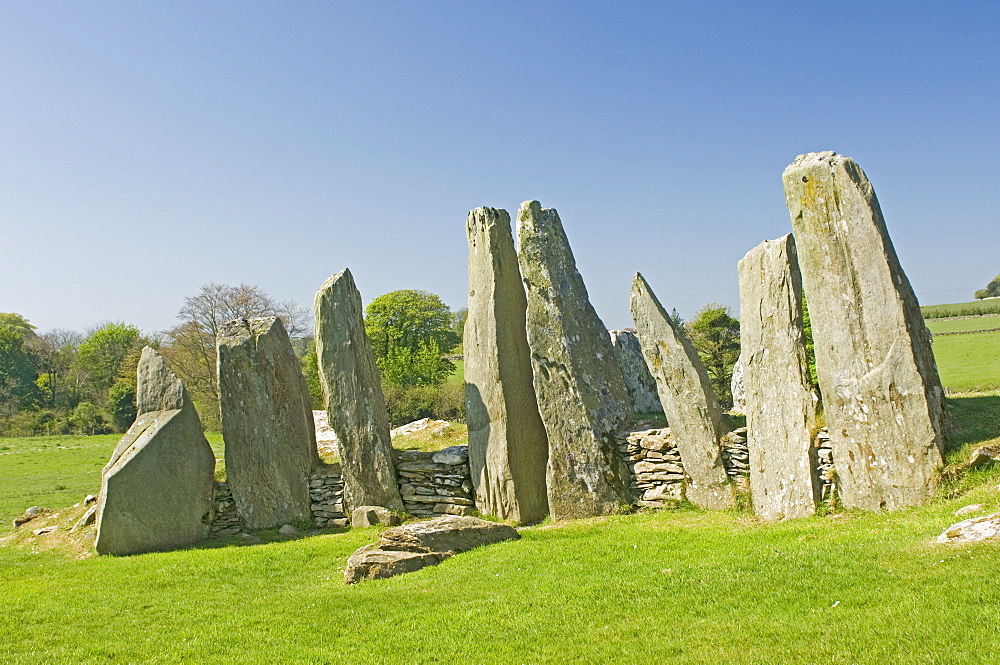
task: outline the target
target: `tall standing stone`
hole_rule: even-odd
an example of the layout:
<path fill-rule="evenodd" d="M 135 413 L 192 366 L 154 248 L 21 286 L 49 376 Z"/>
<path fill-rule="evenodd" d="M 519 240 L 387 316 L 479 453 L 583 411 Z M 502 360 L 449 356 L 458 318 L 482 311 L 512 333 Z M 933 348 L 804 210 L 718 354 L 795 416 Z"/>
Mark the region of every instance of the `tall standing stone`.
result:
<path fill-rule="evenodd" d="M 631 330 L 612 330 L 608 332 L 623 376 L 630 401 L 631 411 L 636 414 L 649 414 L 662 413 L 662 407 L 659 401 L 657 385 L 649 371 L 643 356 L 641 345 L 635 332 Z"/>
<path fill-rule="evenodd" d="M 102 474 L 102 486 L 98 501 L 96 550 L 100 554 L 124 555 L 154 551 L 163 551 L 190 545 L 210 535 L 211 527 L 215 457 L 203 434 L 200 419 L 183 385 L 153 349 L 144 347 L 137 369 L 137 418 L 116 447 Z"/>
<path fill-rule="evenodd" d="M 345 269 L 325 282 L 315 296 L 316 348 L 320 380 L 323 387 L 329 421 L 337 436 L 342 468 L 345 495 L 348 511 L 361 506 L 379 506 L 402 511 L 402 501 L 399 493 L 393 459 L 389 425 L 380 378 L 370 341 L 365 331 L 361 297 L 350 271 Z"/>
<path fill-rule="evenodd" d="M 814 514 L 818 492 L 811 459 L 812 432 L 816 427 L 816 399 L 809 373 L 803 325 L 801 280 L 792 235 L 787 235 L 779 239 L 763 242 L 739 261 L 741 363 L 743 367 L 744 410 L 746 415 L 752 501 L 757 514 L 767 520 L 804 517 Z"/>
<path fill-rule="evenodd" d="M 616 434 L 628 418 L 628 395 L 605 327 L 592 307 L 556 209 L 543 209 L 537 201 L 523 202 L 518 214 L 518 259 L 527 298 L 527 333 L 539 410 L 548 438 L 547 490 L 549 507 L 554 519 L 567 519 L 609 514 L 630 501 L 628 471 L 617 449 Z"/>
<path fill-rule="evenodd" d="M 647 365 L 657 384 L 661 403 L 690 482 L 685 491 L 688 500 L 702 508 L 723 509 L 732 505 L 734 499 L 722 460 L 721 437 L 723 433 L 722 414 L 703 363 L 691 343 L 663 308 L 642 276 L 636 272 L 631 289 L 631 310 Z"/>
<path fill-rule="evenodd" d="M 291 521 L 312 520 L 309 481 L 311 470 L 318 460 L 314 426 L 308 389 L 284 326 L 276 316 L 232 320 L 221 327 L 217 340 L 220 401 L 227 476 L 238 514 L 250 529 L 274 527 Z"/>
<path fill-rule="evenodd" d="M 504 210 L 481 207 L 470 212 L 467 219 L 469 292 L 468 312 L 463 341 L 470 465 L 478 509 L 483 513 L 526 524 L 540 521 L 548 512 L 545 469 L 548 457 L 547 437 L 535 396 L 530 353 L 526 333 L 526 298 L 513 242 L 509 214 Z"/>
<path fill-rule="evenodd" d="M 843 506 L 874 510 L 891 509 L 917 504 L 928 498 L 936 486 L 942 461 L 944 400 L 936 368 L 917 301 L 892 246 L 876 196 L 865 174 L 852 159 L 830 152 L 803 154 L 784 170 L 783 179 L 813 331 L 818 376 Z"/>

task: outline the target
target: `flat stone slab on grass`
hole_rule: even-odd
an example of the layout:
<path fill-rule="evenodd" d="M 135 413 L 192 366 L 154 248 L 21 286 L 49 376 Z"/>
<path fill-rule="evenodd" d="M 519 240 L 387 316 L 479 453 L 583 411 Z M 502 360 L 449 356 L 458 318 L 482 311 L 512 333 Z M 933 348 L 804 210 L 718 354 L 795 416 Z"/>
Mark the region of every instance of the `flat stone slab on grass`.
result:
<path fill-rule="evenodd" d="M 975 542 L 1000 537 L 1000 513 L 994 513 L 989 515 L 968 519 L 957 523 L 949 527 L 938 537 L 937 542 L 942 544 Z"/>
<path fill-rule="evenodd" d="M 350 584 L 366 579 L 378 579 L 416 570 L 429 565 L 434 565 L 453 555 L 484 545 L 521 538 L 513 527 L 472 517 L 447 516 L 430 520 L 391 528 L 381 534 L 378 543 L 360 548 L 349 558 L 345 573 L 345 582 Z"/>

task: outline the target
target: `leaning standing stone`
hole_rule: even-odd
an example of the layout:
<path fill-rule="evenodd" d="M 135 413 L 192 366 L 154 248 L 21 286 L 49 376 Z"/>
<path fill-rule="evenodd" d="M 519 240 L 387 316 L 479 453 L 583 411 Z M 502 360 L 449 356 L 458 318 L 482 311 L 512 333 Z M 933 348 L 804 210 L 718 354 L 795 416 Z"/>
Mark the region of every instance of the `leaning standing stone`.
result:
<path fill-rule="evenodd" d="M 247 527 L 254 529 L 274 527 L 293 521 L 308 521 L 312 519 L 308 486 L 311 469 L 318 460 L 309 393 L 297 359 L 281 321 L 276 317 L 231 320 L 221 327 L 217 341 L 220 401 L 228 482 L 239 514 Z"/>
<path fill-rule="evenodd" d="M 519 263 L 527 298 L 527 333 L 539 410 L 548 436 L 549 454 L 547 469 L 548 503 L 554 519 L 578 518 L 613 513 L 620 505 L 631 503 L 628 471 L 618 451 L 615 435 L 627 419 L 628 395 L 605 327 L 592 306 L 556 210 L 542 208 L 536 200 L 523 203 L 518 214 Z"/>
<path fill-rule="evenodd" d="M 153 349 L 146 347 L 142 352 L 137 371 L 137 393 L 138 417 L 116 447 L 102 474 L 102 485 L 97 508 L 97 526 L 96 549 L 99 554 L 124 555 L 174 549 L 192 544 L 210 535 L 211 527 L 215 457 L 203 434 L 200 420 L 181 382 Z"/>
<path fill-rule="evenodd" d="M 470 463 L 478 510 L 482 513 L 527 524 L 539 521 L 548 513 L 545 470 L 548 456 L 548 442 L 535 395 L 530 354 L 526 333 L 526 299 L 515 252 L 508 213 L 504 210 L 480 207 L 470 212 L 467 220 L 469 292 L 468 313 L 464 336 L 464 364 Z"/>
<path fill-rule="evenodd" d="M 874 190 L 862 170 L 853 160 L 830 151 L 799 156 L 784 172 L 783 179 L 813 331 L 817 369 L 843 506 L 873 510 L 892 509 L 918 504 L 927 499 L 935 489 L 942 464 L 943 392 L 916 298 L 895 254 Z"/>
<path fill-rule="evenodd" d="M 380 506 L 393 510 L 402 510 L 403 506 L 397 486 L 387 414 L 379 375 L 369 338 L 365 332 L 361 297 L 349 270 L 345 269 L 325 282 L 315 297 L 316 347 L 320 379 L 323 387 L 329 421 L 337 436 L 339 454 L 341 459 L 347 512 L 361 506 Z"/>
<path fill-rule="evenodd" d="M 743 398 L 747 424 L 752 501 L 756 514 L 767 520 L 804 517 L 814 514 L 817 496 L 810 454 L 815 418 L 816 399 L 809 374 L 803 327 L 801 281 L 792 236 L 787 235 L 779 239 L 763 242 L 739 261 L 741 363 L 743 367 Z"/>
<path fill-rule="evenodd" d="M 723 509 L 732 505 L 734 499 L 722 460 L 722 416 L 705 368 L 692 344 L 666 313 L 642 276 L 636 272 L 631 291 L 631 310 L 647 365 L 657 383 L 661 403 L 690 482 L 685 491 L 688 500 L 702 508 Z"/>
<path fill-rule="evenodd" d="M 616 352 L 616 358 L 621 369 L 630 401 L 631 411 L 636 414 L 653 414 L 662 413 L 662 407 L 659 401 L 656 383 L 649 371 L 642 353 L 641 345 L 635 332 L 631 330 L 610 330 L 609 335 Z"/>

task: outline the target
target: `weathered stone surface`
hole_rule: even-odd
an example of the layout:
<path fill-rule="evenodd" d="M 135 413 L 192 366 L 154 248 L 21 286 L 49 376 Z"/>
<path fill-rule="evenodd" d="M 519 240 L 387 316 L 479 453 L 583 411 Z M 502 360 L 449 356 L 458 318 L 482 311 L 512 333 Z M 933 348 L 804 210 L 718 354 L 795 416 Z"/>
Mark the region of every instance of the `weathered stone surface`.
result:
<path fill-rule="evenodd" d="M 389 510 L 380 506 L 361 506 L 352 510 L 351 517 L 351 525 L 354 527 L 368 527 L 382 525 L 392 526 L 400 524 L 400 518 Z"/>
<path fill-rule="evenodd" d="M 994 513 L 989 515 L 964 520 L 949 527 L 938 537 L 937 542 L 942 544 L 975 542 L 1000 537 L 1000 513 Z"/>
<path fill-rule="evenodd" d="M 477 504 L 482 513 L 524 523 L 539 522 L 548 512 L 545 470 L 548 457 L 547 437 L 536 399 L 526 329 L 526 298 L 515 251 L 508 212 L 493 208 L 478 208 L 470 212 L 467 220 L 469 293 L 464 339 L 465 382 L 470 463 Z"/>
<path fill-rule="evenodd" d="M 966 468 L 971 469 L 977 468 L 997 462 L 1000 458 L 1000 444 L 991 444 L 978 447 L 971 453 L 969 462 L 967 463 Z"/>
<path fill-rule="evenodd" d="M 730 387 L 733 403 L 730 413 L 737 415 L 745 415 L 745 364 L 741 353 L 734 366 L 731 378 Z"/>
<path fill-rule="evenodd" d="M 641 275 L 636 273 L 631 290 L 631 310 L 647 365 L 657 384 L 661 403 L 690 482 L 685 491 L 688 500 L 702 508 L 723 509 L 733 504 L 734 497 L 723 465 L 721 439 L 723 432 L 721 412 L 704 366 L 692 344 L 667 314 Z"/>
<path fill-rule="evenodd" d="M 592 306 L 556 210 L 541 207 L 537 201 L 523 202 L 518 214 L 518 259 L 527 298 L 527 334 L 533 370 L 533 379 L 539 410 L 548 437 L 549 455 L 546 472 L 549 509 L 555 519 L 567 519 L 609 514 L 631 501 L 627 468 L 617 451 L 615 435 L 628 417 L 628 394 L 606 329 Z"/>
<path fill-rule="evenodd" d="M 324 391 L 329 422 L 336 433 L 342 466 L 346 501 L 348 508 L 360 506 L 381 506 L 395 510 L 402 510 L 403 505 L 397 488 L 388 420 L 380 378 L 369 338 L 365 332 L 361 297 L 349 270 L 345 269 L 325 282 L 315 297 L 316 348 L 320 378 Z"/>
<path fill-rule="evenodd" d="M 450 516 L 414 523 L 388 529 L 381 534 L 378 543 L 360 548 L 349 558 L 345 573 L 345 582 L 352 583 L 365 579 L 382 578 L 416 570 L 429 565 L 434 565 L 451 556 L 481 546 L 520 538 L 519 534 L 509 525 L 495 523 L 472 517 Z"/>
<path fill-rule="evenodd" d="M 755 512 L 765 520 L 805 517 L 814 514 L 818 497 L 810 455 L 817 400 L 809 374 L 803 327 L 801 281 L 792 236 L 787 235 L 779 239 L 762 242 L 739 261 L 741 359 L 744 375 L 744 408 L 747 419 L 751 495 Z"/>
<path fill-rule="evenodd" d="M 660 403 L 656 383 L 649 371 L 642 353 L 642 349 L 637 335 L 634 330 L 609 330 L 611 340 L 616 352 L 616 357 L 621 370 L 630 401 L 631 411 L 636 414 L 662 413 L 662 407 Z"/>
<path fill-rule="evenodd" d="M 415 571 L 427 566 L 435 565 L 452 556 L 453 552 L 434 552 L 388 551 L 379 549 L 378 545 L 368 545 L 357 550 L 349 557 L 345 570 L 345 583 L 352 584 L 364 580 L 388 578 L 397 575 Z"/>
<path fill-rule="evenodd" d="M 214 455 L 203 434 L 201 422 L 180 380 L 173 374 L 155 351 L 146 346 L 142 352 L 137 371 L 137 402 L 140 410 L 136 420 L 120 441 L 102 472 L 102 485 L 97 504 L 96 551 L 100 554 L 124 555 L 173 549 L 197 542 L 210 534 L 212 513 Z"/>
<path fill-rule="evenodd" d="M 310 520 L 309 475 L 318 458 L 308 388 L 284 327 L 277 317 L 261 317 L 248 320 L 234 320 L 223 325 L 218 336 L 218 368 L 222 423 L 228 483 L 239 515 L 248 529 L 274 528 L 287 522 Z"/>
<path fill-rule="evenodd" d="M 457 553 L 467 551 L 475 547 L 519 538 L 517 531 L 510 525 L 492 522 L 473 517 L 448 516 L 405 525 L 386 530 L 380 536 L 379 546 L 385 550 L 393 550 L 437 552 L 449 551 Z"/>
<path fill-rule="evenodd" d="M 942 464 L 943 393 L 918 304 L 893 248 L 874 191 L 860 167 L 853 160 L 830 151 L 799 156 L 784 172 L 783 180 L 815 342 L 816 365 L 839 483 L 840 500 L 843 506 L 873 510 L 898 508 L 924 502 L 935 489 Z"/>

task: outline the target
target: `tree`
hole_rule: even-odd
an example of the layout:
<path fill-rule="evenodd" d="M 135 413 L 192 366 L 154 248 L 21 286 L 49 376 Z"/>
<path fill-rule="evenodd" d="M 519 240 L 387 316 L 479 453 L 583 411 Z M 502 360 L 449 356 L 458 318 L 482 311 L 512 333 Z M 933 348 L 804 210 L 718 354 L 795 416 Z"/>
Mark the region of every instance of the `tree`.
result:
<path fill-rule="evenodd" d="M 197 295 L 186 298 L 177 316 L 181 323 L 165 334 L 165 342 L 160 351 L 166 361 L 182 380 L 195 402 L 206 425 L 215 425 L 219 412 L 219 395 L 216 370 L 216 339 L 221 326 L 230 320 L 268 316 L 279 316 L 291 338 L 300 337 L 310 328 L 308 313 L 293 301 L 277 301 L 259 287 L 243 284 L 236 286 L 211 283 L 203 286 Z"/>
<path fill-rule="evenodd" d="M 365 311 L 365 328 L 371 342 L 378 367 L 386 384 L 404 386 L 439 385 L 454 371 L 454 365 L 442 356 L 454 349 L 462 339 L 454 330 L 451 310 L 436 295 L 417 290 L 399 290 L 378 297 L 369 304 Z"/>
<path fill-rule="evenodd" d="M 80 345 L 77 352 L 77 367 L 86 380 L 87 392 L 95 403 L 106 403 L 108 390 L 126 372 L 135 372 L 135 366 L 126 367 L 124 359 L 144 344 L 138 328 L 124 323 L 108 323 L 93 331 Z"/>
<path fill-rule="evenodd" d="M 81 333 L 63 329 L 56 329 L 40 336 L 34 348 L 40 376 L 36 382 L 42 393 L 45 405 L 51 408 L 72 408 L 76 406 L 81 386 L 75 371 L 77 349 L 85 338 Z"/>
<path fill-rule="evenodd" d="M 728 307 L 715 303 L 709 303 L 698 312 L 693 320 L 685 324 L 686 332 L 697 350 L 705 366 L 720 406 L 728 409 L 732 404 L 731 381 L 733 368 L 740 354 L 739 321 L 731 316 L 731 311 Z"/>
<path fill-rule="evenodd" d="M 24 330 L 0 324 L 0 415 L 9 416 L 21 409 L 34 406 L 41 397 L 41 393 L 36 384 L 38 373 L 35 361 L 26 347 Z"/>
<path fill-rule="evenodd" d="M 981 299 L 993 297 L 1000 297 L 1000 275 L 996 275 L 988 284 L 985 289 L 977 290 L 975 293 L 975 299 Z"/>

